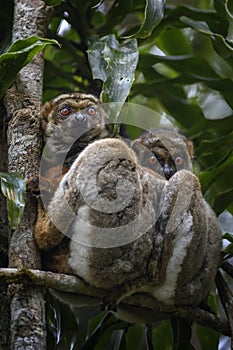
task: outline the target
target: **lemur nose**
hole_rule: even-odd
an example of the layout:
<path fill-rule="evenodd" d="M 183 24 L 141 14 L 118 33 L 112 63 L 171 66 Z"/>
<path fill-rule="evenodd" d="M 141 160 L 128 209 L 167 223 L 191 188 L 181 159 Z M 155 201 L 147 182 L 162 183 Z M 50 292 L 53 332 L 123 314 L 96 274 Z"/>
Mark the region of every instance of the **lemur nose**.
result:
<path fill-rule="evenodd" d="M 168 180 L 172 177 L 172 174 L 173 176 L 175 172 L 174 169 L 173 169 L 166 164 L 163 166 L 163 170 L 165 178 Z"/>
<path fill-rule="evenodd" d="M 79 114 L 78 112 L 75 116 L 76 121 L 80 122 L 81 123 L 86 121 L 86 116 L 79 112 Z"/>

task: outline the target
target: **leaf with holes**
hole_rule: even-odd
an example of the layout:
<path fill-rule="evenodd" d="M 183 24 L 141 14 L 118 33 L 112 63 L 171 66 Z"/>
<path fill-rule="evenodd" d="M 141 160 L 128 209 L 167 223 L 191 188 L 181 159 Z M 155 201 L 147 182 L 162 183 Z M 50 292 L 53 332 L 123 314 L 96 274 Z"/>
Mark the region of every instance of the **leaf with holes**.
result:
<path fill-rule="evenodd" d="M 138 60 L 138 54 L 137 41 L 134 39 L 126 40 L 119 42 L 114 35 L 108 35 L 101 38 L 94 37 L 90 42 L 88 52 L 88 56 L 93 78 L 102 80 L 104 82 L 102 92 L 102 99 L 104 103 L 111 102 L 120 102 L 124 103 L 128 95 L 134 80 L 134 75 Z"/>

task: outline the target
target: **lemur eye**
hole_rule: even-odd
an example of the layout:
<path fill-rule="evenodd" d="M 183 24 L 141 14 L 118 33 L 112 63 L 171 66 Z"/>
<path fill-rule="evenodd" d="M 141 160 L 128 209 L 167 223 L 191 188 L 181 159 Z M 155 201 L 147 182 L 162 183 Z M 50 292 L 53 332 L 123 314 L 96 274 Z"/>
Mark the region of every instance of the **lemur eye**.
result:
<path fill-rule="evenodd" d="M 153 155 L 148 158 L 148 163 L 152 165 L 154 165 L 158 163 L 158 161 L 156 157 L 156 156 Z"/>
<path fill-rule="evenodd" d="M 183 159 L 181 156 L 177 156 L 175 159 L 175 164 L 179 166 L 183 165 L 184 160 Z"/>
<path fill-rule="evenodd" d="M 71 109 L 67 106 L 62 107 L 59 111 L 59 115 L 62 117 L 65 117 L 69 115 L 71 111 Z"/>
<path fill-rule="evenodd" d="M 87 110 L 88 115 L 91 116 L 96 116 L 97 114 L 97 112 L 95 108 L 93 107 L 89 107 Z"/>

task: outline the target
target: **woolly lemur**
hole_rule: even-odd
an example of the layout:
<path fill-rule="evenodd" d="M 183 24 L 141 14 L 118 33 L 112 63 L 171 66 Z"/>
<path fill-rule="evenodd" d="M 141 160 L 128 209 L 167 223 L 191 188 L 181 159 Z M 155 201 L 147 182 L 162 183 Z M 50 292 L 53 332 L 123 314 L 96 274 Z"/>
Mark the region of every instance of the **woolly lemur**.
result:
<path fill-rule="evenodd" d="M 145 292 L 153 295 L 161 306 L 196 305 L 207 296 L 217 269 L 221 245 L 221 232 L 215 215 L 203 198 L 198 179 L 191 171 L 182 169 L 173 174 L 168 180 L 139 164 L 134 152 L 121 140 L 107 138 L 90 143 L 79 155 L 61 181 L 48 207 L 48 216 L 43 227 L 43 233 L 39 232 L 38 224 L 35 234 L 36 240 L 40 248 L 47 251 L 48 263 L 47 267 L 54 271 L 70 273 L 81 277 L 89 284 L 106 290 L 106 302 L 110 304 L 120 302 L 125 296 L 138 292 Z M 52 232 L 50 219 L 60 231 Z"/>

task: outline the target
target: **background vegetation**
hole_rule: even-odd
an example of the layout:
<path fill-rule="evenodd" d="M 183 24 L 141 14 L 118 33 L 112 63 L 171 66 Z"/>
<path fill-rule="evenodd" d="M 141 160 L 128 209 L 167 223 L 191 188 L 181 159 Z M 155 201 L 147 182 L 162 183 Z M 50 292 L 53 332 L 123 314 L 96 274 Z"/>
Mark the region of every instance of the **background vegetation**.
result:
<path fill-rule="evenodd" d="M 187 1 L 139 0 L 88 0 L 46 0 L 47 5 L 55 6 L 51 17 L 47 39 L 43 41 L 33 38 L 17 44 L 9 50 L 11 37 L 13 9 L 13 1 L 0 0 L 1 9 L 0 18 L 0 64 L 1 98 L 13 81 L 18 70 L 25 64 L 41 49 L 45 47 L 44 101 L 64 92 L 79 91 L 101 94 L 104 102 L 116 101 L 134 103 L 149 107 L 158 112 L 160 116 L 185 132 L 194 141 L 195 151 L 195 167 L 199 174 L 204 195 L 220 218 L 225 234 L 223 260 L 230 259 L 233 255 L 233 151 L 233 2 L 225 0 L 192 0 Z M 77 340 L 79 349 L 104 349 L 114 334 L 114 345 L 110 349 L 154 349 L 191 349 L 190 338 L 190 325 L 182 320 L 164 321 L 153 327 L 142 325 L 131 325 L 115 319 L 113 315 L 100 314 L 92 319 L 97 310 L 86 311 L 92 318 L 87 328 L 87 317 L 82 316 L 82 308 L 77 309 L 75 318 L 66 307 L 50 299 L 48 310 L 48 323 L 50 348 L 72 349 Z M 224 339 L 220 340 L 220 335 L 212 330 L 195 325 L 196 337 L 193 342 L 203 349 L 228 349 Z M 217 312 L 218 297 L 214 288 L 210 298 L 211 307 Z M 131 137 L 137 136 L 138 130 L 132 127 L 127 127 Z M 229 285 L 233 282 L 226 277 Z"/>

